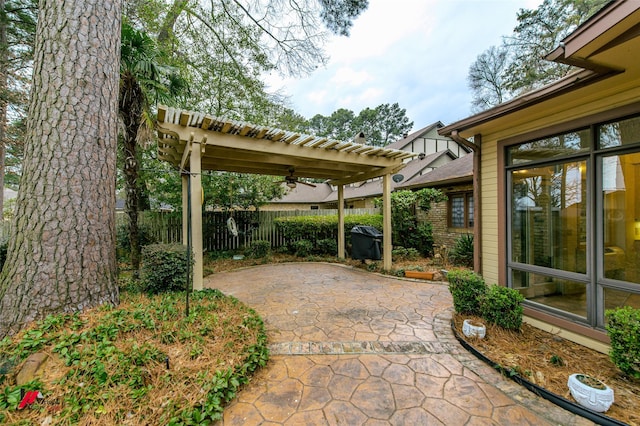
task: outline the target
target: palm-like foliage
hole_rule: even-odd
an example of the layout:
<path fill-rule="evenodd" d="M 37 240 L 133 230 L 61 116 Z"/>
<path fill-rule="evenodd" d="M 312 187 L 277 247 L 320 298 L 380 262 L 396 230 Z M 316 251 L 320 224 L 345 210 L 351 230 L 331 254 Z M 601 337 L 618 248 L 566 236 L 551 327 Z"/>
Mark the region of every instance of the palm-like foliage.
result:
<path fill-rule="evenodd" d="M 129 236 L 131 247 L 131 261 L 135 276 L 137 277 L 140 261 L 140 251 L 138 223 L 138 214 L 142 184 L 139 180 L 140 174 L 140 161 L 137 144 L 149 141 L 153 125 L 151 103 L 166 102 L 186 88 L 184 82 L 171 68 L 162 64 L 162 55 L 155 43 L 149 36 L 125 23 L 122 27 L 121 61 L 119 103 L 119 112 L 124 128 L 122 137 L 123 169 L 126 193 L 126 210 L 129 220 Z"/>

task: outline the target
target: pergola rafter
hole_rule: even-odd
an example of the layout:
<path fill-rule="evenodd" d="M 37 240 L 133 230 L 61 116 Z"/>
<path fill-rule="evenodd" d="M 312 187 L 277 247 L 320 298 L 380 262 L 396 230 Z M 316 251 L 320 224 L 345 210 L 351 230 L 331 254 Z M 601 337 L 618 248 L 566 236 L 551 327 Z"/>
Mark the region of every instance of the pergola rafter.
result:
<path fill-rule="evenodd" d="M 390 177 L 404 167 L 404 160 L 413 157 L 413 153 L 324 138 L 215 117 L 201 113 L 181 110 L 160 106 L 158 112 L 158 158 L 190 173 L 183 176 L 183 212 L 187 210 L 186 186 L 190 175 L 193 196 L 191 201 L 192 223 L 195 231 L 193 240 L 194 266 L 194 289 L 202 289 L 202 240 L 201 183 L 200 174 L 202 170 L 224 171 L 281 176 L 288 176 L 293 169 L 294 177 L 321 178 L 338 187 L 338 193 L 342 194 L 344 185 L 382 176 L 384 180 L 383 185 L 384 244 L 383 249 L 384 269 L 391 269 L 391 242 Z M 338 214 L 339 218 L 338 246 L 340 258 L 345 256 L 343 204 L 339 202 Z M 186 212 L 182 216 L 186 223 Z"/>

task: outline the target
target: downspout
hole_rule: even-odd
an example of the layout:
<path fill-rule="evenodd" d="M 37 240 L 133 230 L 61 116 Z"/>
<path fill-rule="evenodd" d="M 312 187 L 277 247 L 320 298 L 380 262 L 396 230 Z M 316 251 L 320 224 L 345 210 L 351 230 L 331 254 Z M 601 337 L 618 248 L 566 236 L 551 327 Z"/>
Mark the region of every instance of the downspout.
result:
<path fill-rule="evenodd" d="M 482 236 L 480 223 L 481 221 L 481 210 L 480 187 L 481 180 L 480 171 L 481 150 L 480 146 L 481 142 L 481 135 L 479 134 L 474 136 L 474 143 L 460 136 L 457 130 L 452 130 L 450 137 L 455 141 L 470 149 L 474 152 L 473 167 L 473 192 L 474 214 L 474 225 L 473 229 L 474 239 L 474 272 L 481 275 L 482 273 Z"/>

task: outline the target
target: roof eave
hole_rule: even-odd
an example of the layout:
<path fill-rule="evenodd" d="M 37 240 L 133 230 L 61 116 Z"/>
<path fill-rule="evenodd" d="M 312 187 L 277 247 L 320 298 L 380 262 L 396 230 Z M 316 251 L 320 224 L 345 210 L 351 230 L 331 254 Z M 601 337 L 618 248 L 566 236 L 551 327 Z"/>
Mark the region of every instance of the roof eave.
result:
<path fill-rule="evenodd" d="M 446 126 L 438 130 L 438 133 L 443 136 L 450 137 L 455 132 L 462 133 L 477 126 L 496 119 L 503 116 L 511 114 L 547 100 L 578 89 L 587 85 L 620 73 L 620 71 L 615 71 L 611 70 L 604 74 L 599 73 L 592 70 L 581 70 L 567 76 L 562 79 L 534 91 L 527 93 L 490 109 L 464 119 Z"/>

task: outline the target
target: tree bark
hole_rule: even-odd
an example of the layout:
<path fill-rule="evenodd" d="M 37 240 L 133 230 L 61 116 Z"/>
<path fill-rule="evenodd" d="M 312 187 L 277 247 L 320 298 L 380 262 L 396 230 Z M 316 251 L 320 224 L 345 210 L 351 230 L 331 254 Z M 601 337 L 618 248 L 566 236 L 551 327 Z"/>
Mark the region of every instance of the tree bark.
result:
<path fill-rule="evenodd" d="M 115 184 L 121 9 L 121 0 L 41 0 L 37 27 L 32 92 L 28 116 L 22 177 L 7 259 L 0 280 L 0 337 L 14 332 L 27 323 L 52 313 L 77 311 L 104 303 L 117 304 L 119 298 L 116 277 L 115 244 Z"/>
<path fill-rule="evenodd" d="M 5 165 L 5 151 L 6 143 L 5 143 L 7 120 L 7 103 L 6 99 L 7 81 L 7 68 L 8 52 L 6 28 L 6 17 L 4 13 L 5 5 L 5 0 L 0 0 L 0 13 L 3 15 L 0 18 L 0 102 L 0 190 L 2 190 L 2 194 L 0 197 L 0 221 L 4 219 L 4 187 Z"/>
<path fill-rule="evenodd" d="M 129 221 L 130 258 L 133 271 L 133 278 L 138 280 L 141 257 L 141 252 L 138 221 L 140 192 L 138 183 L 139 169 L 137 146 L 137 137 L 142 118 L 144 94 L 135 77 L 128 73 L 124 73 L 120 78 L 119 112 L 124 128 L 123 142 L 124 162 L 123 172 L 125 178 L 126 204 L 125 208 Z"/>

